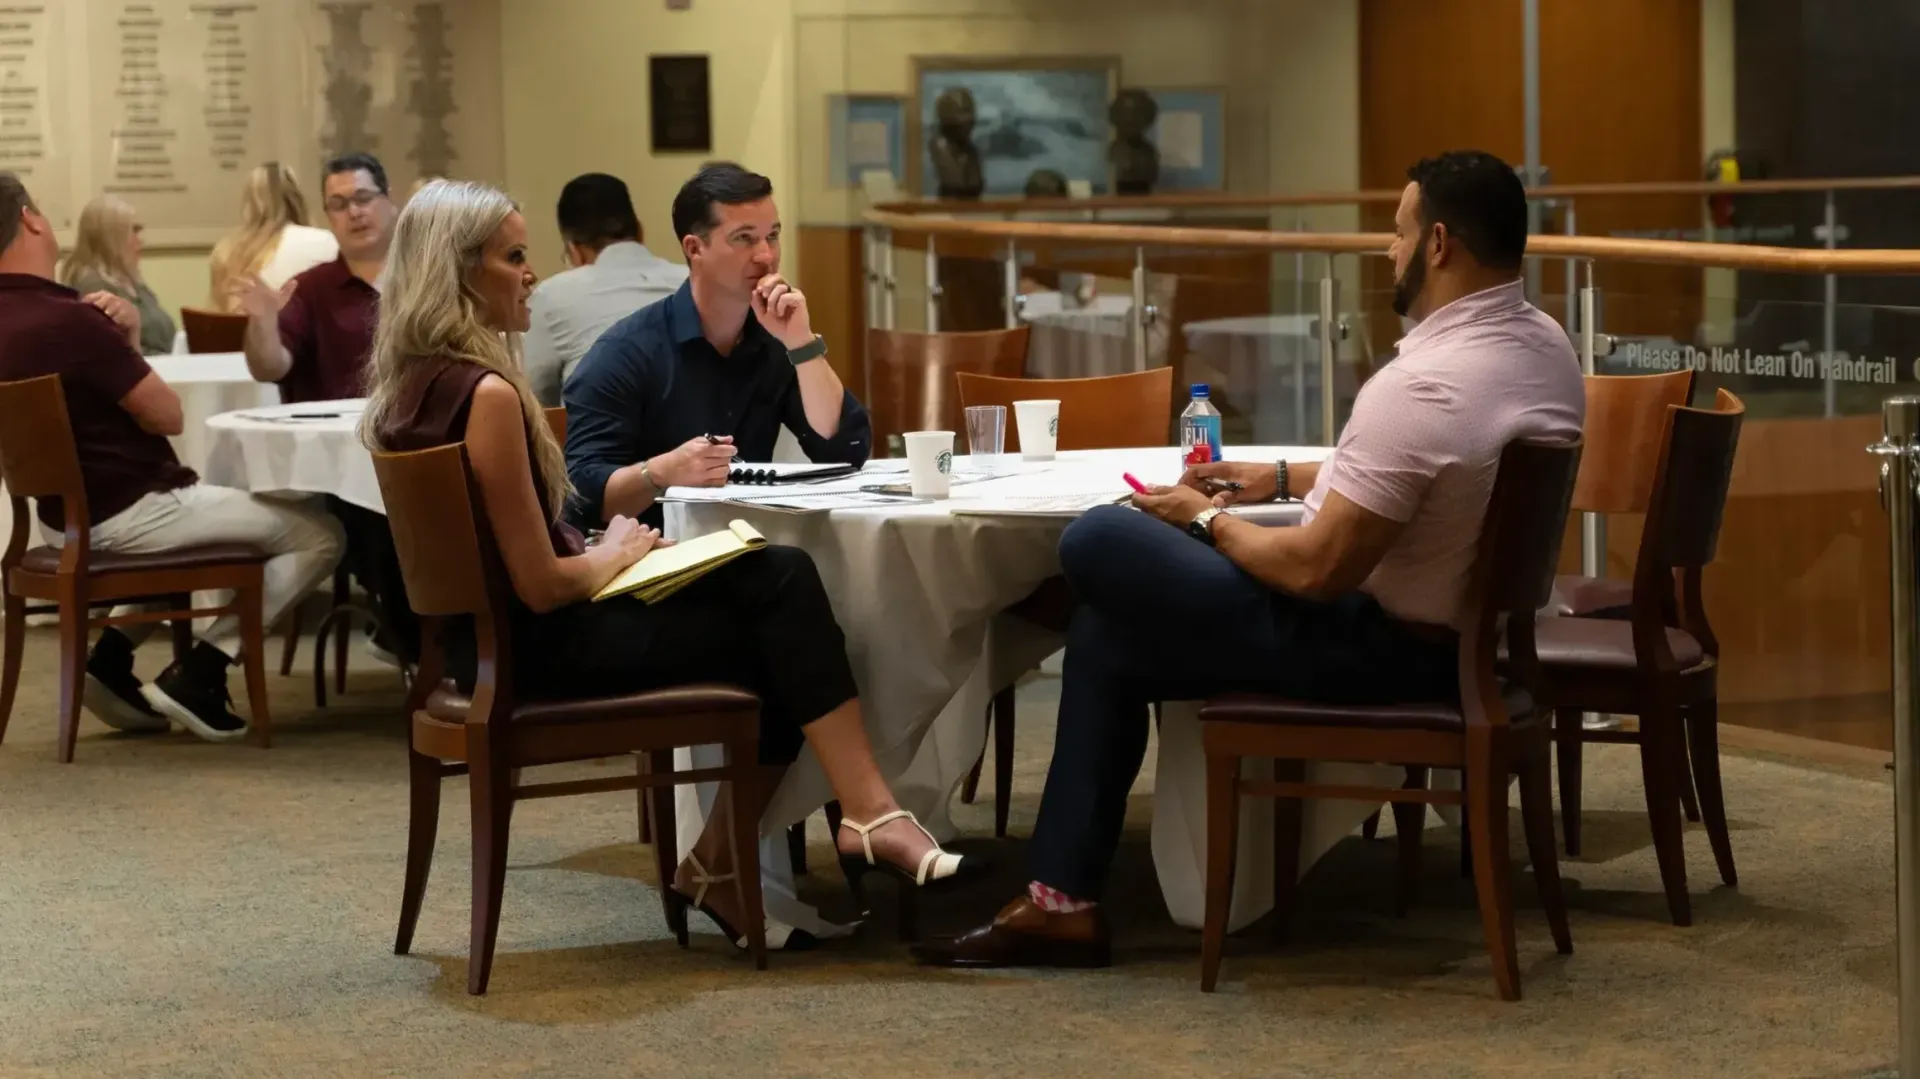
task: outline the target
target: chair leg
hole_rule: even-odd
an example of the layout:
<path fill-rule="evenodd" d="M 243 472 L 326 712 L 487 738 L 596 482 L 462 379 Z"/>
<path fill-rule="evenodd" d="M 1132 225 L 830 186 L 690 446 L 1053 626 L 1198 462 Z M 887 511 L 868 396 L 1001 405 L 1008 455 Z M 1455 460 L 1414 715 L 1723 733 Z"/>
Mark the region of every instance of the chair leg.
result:
<path fill-rule="evenodd" d="M 1565 956 L 1573 951 L 1564 892 L 1559 874 L 1552 816 L 1551 768 L 1545 745 L 1541 744 L 1537 755 L 1520 764 L 1519 779 L 1523 824 L 1536 887 L 1548 920 L 1557 951 Z"/>
<path fill-rule="evenodd" d="M 59 616 L 60 665 L 59 706 L 60 727 L 57 753 L 60 763 L 71 763 L 74 753 L 84 682 L 88 642 L 88 610 L 76 589 L 61 600 Z"/>
<path fill-rule="evenodd" d="M 1490 733 L 1470 727 L 1464 780 L 1467 824 L 1474 852 L 1472 861 L 1476 893 L 1496 985 L 1502 1000 L 1520 1000 L 1520 983 L 1513 919 L 1510 870 L 1508 853 L 1507 770 L 1494 764 L 1500 755 Z"/>
<path fill-rule="evenodd" d="M 1276 799 L 1274 805 L 1273 864 L 1273 910 L 1271 915 L 1270 936 L 1275 943 L 1285 942 L 1293 898 L 1301 872 L 1300 864 L 1304 829 L 1304 799 Z M 1302 781 L 1305 774 L 1305 762 L 1296 760 L 1277 760 L 1272 764 L 1275 781 Z"/>
<path fill-rule="evenodd" d="M 1672 920 L 1678 927 L 1692 924 L 1687 886 L 1677 772 L 1683 737 L 1677 713 L 1661 705 L 1643 711 L 1639 743 L 1649 820 L 1661 876 Z"/>
<path fill-rule="evenodd" d="M 1685 720 L 1690 744 L 1693 782 L 1698 791 L 1702 817 L 1722 880 L 1730 888 L 1738 883 L 1725 810 L 1717 736 L 1717 700 L 1711 699 L 1691 708 Z M 0 714 L 0 724 L 4 724 L 4 716 Z"/>
<path fill-rule="evenodd" d="M 675 897 L 670 888 L 678 866 L 676 821 L 673 801 L 676 788 L 664 784 L 641 788 L 640 795 L 650 817 L 653 831 L 653 854 L 666 923 L 682 949 L 689 947 L 690 937 L 686 904 Z M 655 776 L 672 774 L 673 751 L 664 750 L 637 755 L 638 767 Z"/>
<path fill-rule="evenodd" d="M 1416 898 L 1421 865 L 1421 853 L 1428 808 L 1424 803 L 1394 802 L 1391 807 L 1396 823 L 1396 840 L 1399 858 L 1399 886 L 1396 893 L 1396 913 L 1404 918 Z M 1406 770 L 1405 790 L 1423 790 L 1428 782 L 1428 768 L 1410 765 Z M 1379 819 L 1377 810 L 1374 819 Z"/>
<path fill-rule="evenodd" d="M 761 802 L 758 792 L 760 766 L 754 762 L 754 751 L 750 746 L 730 747 L 730 763 L 734 768 L 734 777 L 726 784 L 726 795 L 731 803 L 729 843 L 735 874 L 735 889 L 746 925 L 741 927 L 748 939 L 748 948 L 757 970 L 767 970 L 767 950 L 758 841 L 758 830 Z"/>
<path fill-rule="evenodd" d="M 1580 711 L 1562 708 L 1554 711 L 1554 736 L 1557 759 L 1563 834 L 1566 853 L 1572 858 L 1580 854 L 1580 837 L 1583 739 Z"/>
<path fill-rule="evenodd" d="M 313 651 L 313 680 L 315 704 L 318 709 L 326 707 L 327 689 L 325 669 L 325 660 L 329 636 L 333 632 L 335 620 L 331 611 L 322 619 L 317 627 Z"/>
<path fill-rule="evenodd" d="M 261 748 L 271 748 L 272 725 L 265 673 L 265 634 L 263 618 L 263 599 L 260 584 L 256 583 L 237 591 L 236 597 L 242 637 L 244 675 L 247 685 L 252 729 Z"/>
<path fill-rule="evenodd" d="M 472 902 L 467 992 L 472 995 L 484 994 L 488 985 L 498 931 L 507 862 L 509 827 L 513 803 L 509 770 L 500 763 L 486 761 L 484 752 L 473 762 L 469 771 L 473 851 Z"/>
<path fill-rule="evenodd" d="M 279 673 L 283 677 L 289 676 L 296 656 L 297 648 L 302 628 L 299 606 L 297 604 L 285 614 L 283 645 Z"/>
<path fill-rule="evenodd" d="M 993 736 L 995 759 L 995 837 L 1003 840 L 1007 834 L 1014 763 L 1015 733 L 1015 688 L 1010 686 L 995 696 L 993 703 Z"/>
<path fill-rule="evenodd" d="M 1229 754 L 1209 752 L 1206 757 L 1207 840 L 1205 902 L 1202 947 L 1201 991 L 1211 993 L 1215 990 L 1230 914 L 1236 865 L 1240 800 L 1238 781 L 1240 758 Z"/>
<path fill-rule="evenodd" d="M 171 621 L 170 626 L 173 657 L 175 662 L 184 661 L 195 643 L 191 618 L 179 618 Z M 193 607 L 193 597 L 189 595 L 170 597 L 170 603 L 177 609 L 188 610 Z"/>
<path fill-rule="evenodd" d="M 808 872 L 806 833 L 806 821 L 802 820 L 790 826 L 787 831 L 788 856 L 795 876 L 805 876 Z"/>
<path fill-rule="evenodd" d="M 651 804 L 648 787 L 643 785 L 636 789 L 638 834 L 638 842 L 642 845 L 650 845 L 654 843 L 654 827 L 652 819 Z M 644 776 L 649 773 L 648 753 L 635 753 L 636 774 Z"/>
<path fill-rule="evenodd" d="M 975 801 L 986 758 L 986 747 L 983 743 L 981 751 L 974 764 L 963 781 L 960 797 L 963 804 L 971 804 Z M 992 726 L 993 709 L 990 703 L 986 713 L 987 726 Z"/>
<path fill-rule="evenodd" d="M 0 742 L 4 739 L 17 691 L 23 655 L 24 636 L 26 629 L 25 602 L 22 597 L 9 593 L 4 598 L 4 659 L 0 661 Z"/>
<path fill-rule="evenodd" d="M 354 626 L 352 618 L 349 614 L 338 625 L 334 642 L 335 692 L 345 694 L 348 657 L 348 647 Z M 347 571 L 336 569 L 333 584 L 333 598 L 336 611 L 344 609 L 351 600 L 351 578 Z"/>
<path fill-rule="evenodd" d="M 410 949 L 430 872 L 436 837 L 440 803 L 442 765 L 437 759 L 409 750 L 409 802 L 408 841 L 400 918 L 394 946 L 395 954 L 407 954 Z"/>

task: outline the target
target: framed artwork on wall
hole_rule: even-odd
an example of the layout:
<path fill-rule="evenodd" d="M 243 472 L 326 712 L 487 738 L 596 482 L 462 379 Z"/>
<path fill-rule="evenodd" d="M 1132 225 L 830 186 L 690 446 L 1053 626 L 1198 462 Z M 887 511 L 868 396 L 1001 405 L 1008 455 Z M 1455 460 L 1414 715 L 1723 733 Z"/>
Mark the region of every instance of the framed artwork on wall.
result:
<path fill-rule="evenodd" d="M 1070 182 L 1087 182 L 1097 194 L 1112 189 L 1107 153 L 1110 134 L 1108 107 L 1119 85 L 1119 61 L 1110 57 L 916 57 L 912 117 L 909 189 L 929 196 L 936 193 L 938 185 L 928 141 L 940 130 L 935 106 L 943 91 L 964 87 L 973 97 L 975 112 L 971 138 L 980 155 L 985 197 L 1021 196 L 1031 175 L 1040 170 L 1052 170 Z"/>
<path fill-rule="evenodd" d="M 654 153 L 710 153 L 712 146 L 709 58 L 705 55 L 657 55 L 649 57 L 651 148 Z"/>
<path fill-rule="evenodd" d="M 1159 170 L 1156 191 L 1217 191 L 1225 188 L 1225 93 L 1218 88 L 1147 88 L 1159 108 L 1155 123 L 1148 129 L 1148 138 L 1159 152 Z"/>
<path fill-rule="evenodd" d="M 905 141 L 905 101 L 898 95 L 854 95 L 829 96 L 830 133 L 828 189 L 862 188 L 864 174 L 874 171 L 888 172 L 898 184 L 906 180 Z"/>

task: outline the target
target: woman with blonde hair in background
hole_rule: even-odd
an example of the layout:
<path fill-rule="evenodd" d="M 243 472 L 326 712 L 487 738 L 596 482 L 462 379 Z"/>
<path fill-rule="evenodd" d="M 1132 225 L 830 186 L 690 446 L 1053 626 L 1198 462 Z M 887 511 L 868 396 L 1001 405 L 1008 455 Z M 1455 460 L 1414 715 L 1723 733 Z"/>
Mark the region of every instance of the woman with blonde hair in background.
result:
<path fill-rule="evenodd" d="M 293 171 L 278 162 L 267 162 L 251 170 L 243 191 L 241 225 L 218 242 L 211 255 L 212 303 L 217 310 L 240 313 L 237 290 L 251 276 L 258 276 L 270 287 L 277 290 L 306 269 L 333 260 L 339 254 L 338 242 L 329 230 L 308 226 L 308 206 Z"/>
<path fill-rule="evenodd" d="M 139 348 L 146 356 L 172 353 L 176 329 L 174 320 L 142 278 L 139 268 L 143 228 L 132 205 L 114 196 L 102 195 L 89 202 L 80 214 L 74 246 L 60 269 L 60 282 L 87 297 L 103 292 L 125 300 L 139 316 Z"/>
<path fill-rule="evenodd" d="M 599 589 L 664 541 L 659 533 L 626 517 L 613 517 L 597 545 L 589 547 L 561 515 L 570 490 L 564 458 L 519 360 L 519 335 L 528 328 L 535 276 L 528 261 L 526 223 L 509 197 L 479 183 L 440 181 L 412 196 L 397 223 L 369 370 L 369 400 L 361 427 L 362 438 L 379 451 L 410 451 L 463 441 L 510 585 L 514 685 L 523 698 L 561 699 L 623 695 L 697 681 L 741 685 L 762 697 L 760 762 L 773 771 L 767 790 L 805 744 L 812 746 L 846 816 L 836 844 L 852 877 L 870 868 L 898 875 L 906 889 L 956 878 L 964 859 L 946 851 L 897 804 L 872 755 L 845 644 L 814 563 L 802 549 L 772 545 L 721 567 L 657 604 L 629 596 L 593 603 Z M 737 945 L 744 945 L 734 890 L 708 886 L 733 879 L 725 808 L 717 810 L 668 886 L 675 902 L 700 908 Z M 455 682 L 470 690 L 476 670 L 471 624 L 446 629 L 442 643 Z M 769 945 L 791 949 L 813 943 L 814 935 L 769 920 Z"/>

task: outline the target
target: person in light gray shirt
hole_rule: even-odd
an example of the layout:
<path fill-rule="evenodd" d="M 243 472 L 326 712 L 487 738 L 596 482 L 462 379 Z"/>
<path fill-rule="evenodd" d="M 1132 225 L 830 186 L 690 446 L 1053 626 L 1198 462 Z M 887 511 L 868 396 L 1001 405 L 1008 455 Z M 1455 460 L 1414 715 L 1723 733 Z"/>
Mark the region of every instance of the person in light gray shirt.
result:
<path fill-rule="evenodd" d="M 599 337 L 618 320 L 675 292 L 688 277 L 687 267 L 653 255 L 642 242 L 643 232 L 625 184 L 615 176 L 588 173 L 571 180 L 561 192 L 557 213 L 570 269 L 542 282 L 530 299 L 531 324 L 523 339 L 524 364 L 535 394 L 547 407 L 560 406 L 563 384 Z"/>

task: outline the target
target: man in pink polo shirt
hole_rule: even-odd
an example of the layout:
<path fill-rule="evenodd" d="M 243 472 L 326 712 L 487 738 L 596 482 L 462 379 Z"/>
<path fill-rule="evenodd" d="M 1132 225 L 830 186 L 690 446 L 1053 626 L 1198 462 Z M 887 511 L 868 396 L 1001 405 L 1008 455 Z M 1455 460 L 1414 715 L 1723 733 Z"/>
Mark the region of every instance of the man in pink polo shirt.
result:
<path fill-rule="evenodd" d="M 1138 495 L 1133 509 L 1111 507 L 1088 514 L 1064 532 L 1060 552 L 1064 573 L 1080 601 L 1069 631 L 1055 750 L 1029 854 L 1031 884 L 987 926 L 915 948 L 920 961 L 946 966 L 1107 965 L 1111 947 L 1099 901 L 1119 840 L 1129 791 L 1144 759 L 1150 701 L 1194 699 L 1240 689 L 1352 705 L 1458 699 L 1456 627 L 1501 451 L 1514 438 L 1579 436 L 1584 421 L 1584 387 L 1577 358 L 1562 327 L 1526 301 L 1520 277 L 1527 233 L 1525 193 L 1510 166 L 1488 153 L 1455 152 L 1414 165 L 1394 220 L 1395 311 L 1418 325 L 1401 340 L 1397 357 L 1363 386 L 1333 454 L 1323 462 L 1219 463 L 1194 467 L 1177 486 Z M 1293 498 L 1305 491 L 1306 517 L 1298 528 L 1264 528 L 1220 512 L 1227 503 Z"/>

